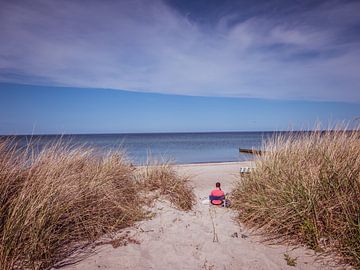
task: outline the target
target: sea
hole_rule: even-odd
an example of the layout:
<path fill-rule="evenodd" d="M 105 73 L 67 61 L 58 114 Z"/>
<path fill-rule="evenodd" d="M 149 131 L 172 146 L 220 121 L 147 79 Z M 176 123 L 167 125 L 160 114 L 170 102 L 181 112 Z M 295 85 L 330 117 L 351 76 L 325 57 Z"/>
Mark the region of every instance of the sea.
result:
<path fill-rule="evenodd" d="M 125 151 L 129 159 L 136 165 L 143 164 L 148 160 L 169 161 L 176 164 L 199 163 L 231 162 L 249 160 L 253 159 L 253 155 L 249 154 L 240 153 L 238 148 L 255 149 L 260 149 L 263 143 L 268 139 L 274 136 L 276 132 L 208 132 L 204 133 L 151 133 L 107 134 L 89 134 L 67 135 L 32 135 L 12 136 L 14 142 L 20 147 L 22 147 L 31 142 L 39 149 L 60 139 L 72 146 L 87 146 L 95 148 L 97 152 L 104 153 L 111 151 Z"/>

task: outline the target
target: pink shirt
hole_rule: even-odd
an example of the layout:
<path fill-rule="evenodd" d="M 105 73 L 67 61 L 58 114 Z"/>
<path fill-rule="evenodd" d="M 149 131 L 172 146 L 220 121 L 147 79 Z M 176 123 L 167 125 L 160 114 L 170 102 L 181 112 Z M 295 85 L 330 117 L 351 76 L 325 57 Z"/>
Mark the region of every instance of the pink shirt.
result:
<path fill-rule="evenodd" d="M 223 196 L 225 195 L 223 191 L 218 189 L 213 189 L 215 190 L 212 190 L 210 195 L 212 196 L 216 196 L 218 197 Z M 212 203 L 218 205 L 220 205 L 222 202 L 222 200 L 212 200 Z"/>

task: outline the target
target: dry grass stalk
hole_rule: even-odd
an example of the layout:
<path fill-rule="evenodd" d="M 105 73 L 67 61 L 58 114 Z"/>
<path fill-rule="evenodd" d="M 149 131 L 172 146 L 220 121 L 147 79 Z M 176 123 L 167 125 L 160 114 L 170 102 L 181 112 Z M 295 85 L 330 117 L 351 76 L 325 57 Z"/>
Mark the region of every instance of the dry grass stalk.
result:
<path fill-rule="evenodd" d="M 330 248 L 341 253 L 345 259 L 360 267 L 360 135 L 359 130 L 351 131 L 344 129 L 338 129 L 334 131 L 296 134 L 290 137 L 278 136 L 263 147 L 267 154 L 256 160 L 256 168 L 251 174 L 239 180 L 232 196 L 233 207 L 240 212 L 239 219 L 250 225 L 270 233 L 290 239 L 295 239 L 306 244 L 316 250 L 320 250 Z"/>
<path fill-rule="evenodd" d="M 172 204 L 173 204 L 178 208 L 186 211 L 191 210 L 195 202 L 195 196 L 192 188 L 189 183 L 190 178 L 191 177 L 177 174 L 173 166 L 168 162 L 161 162 L 151 161 L 138 170 L 138 176 L 141 180 L 139 181 L 142 188 L 147 191 L 158 191 L 160 195 L 166 196 Z"/>
<path fill-rule="evenodd" d="M 93 155 L 92 149 L 82 147 L 72 148 L 60 142 L 47 146 L 36 155 L 32 154 L 31 147 L 26 150 L 19 150 L 8 140 L 0 141 L 0 270 L 17 269 L 45 269 L 60 261 L 71 253 L 77 248 L 95 240 L 102 235 L 114 232 L 119 229 L 132 224 L 143 217 L 140 200 L 133 177 L 133 169 L 121 154 L 110 154 L 104 157 Z"/>

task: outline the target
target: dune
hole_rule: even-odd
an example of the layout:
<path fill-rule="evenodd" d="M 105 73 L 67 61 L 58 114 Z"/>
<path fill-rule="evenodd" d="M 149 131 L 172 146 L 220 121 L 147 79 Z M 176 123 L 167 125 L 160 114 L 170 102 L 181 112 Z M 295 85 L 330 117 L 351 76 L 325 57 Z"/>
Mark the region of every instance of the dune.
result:
<path fill-rule="evenodd" d="M 233 162 L 235 163 L 193 164 L 175 166 L 179 173 L 184 173 L 193 175 L 192 181 L 197 202 L 192 211 L 186 212 L 175 209 L 167 200 L 158 200 L 152 210 L 156 215 L 151 219 L 139 222 L 133 227 L 125 229 L 117 235 L 117 241 L 111 241 L 107 244 L 98 245 L 89 256 L 77 263 L 65 266 L 60 269 L 76 269 L 81 270 L 104 269 L 218 269 L 225 270 L 240 269 L 344 269 L 344 266 L 336 265 L 334 258 L 316 255 L 313 251 L 302 246 L 276 245 L 264 242 L 262 237 L 256 234 L 234 220 L 235 213 L 231 209 L 213 206 L 204 205 L 200 202 L 208 196 L 216 181 L 220 181 L 225 192 L 230 191 L 234 180 L 238 173 L 240 166 L 251 166 L 251 162 Z"/>

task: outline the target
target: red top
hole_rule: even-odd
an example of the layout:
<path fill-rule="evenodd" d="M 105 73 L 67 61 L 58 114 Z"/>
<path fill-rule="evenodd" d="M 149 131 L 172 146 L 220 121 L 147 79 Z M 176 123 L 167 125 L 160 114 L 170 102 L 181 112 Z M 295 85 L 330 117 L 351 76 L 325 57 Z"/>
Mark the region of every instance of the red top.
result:
<path fill-rule="evenodd" d="M 212 190 L 210 195 L 213 196 L 214 196 L 218 197 L 223 196 L 225 195 L 223 191 L 219 189 L 216 189 Z M 211 200 L 212 204 L 220 205 L 222 202 L 222 200 L 212 200 L 212 202 Z"/>

